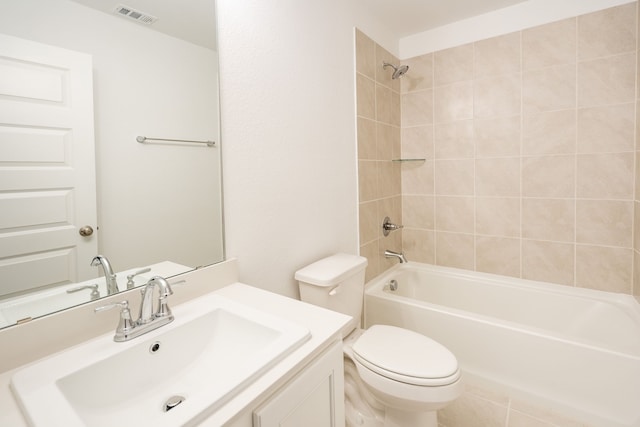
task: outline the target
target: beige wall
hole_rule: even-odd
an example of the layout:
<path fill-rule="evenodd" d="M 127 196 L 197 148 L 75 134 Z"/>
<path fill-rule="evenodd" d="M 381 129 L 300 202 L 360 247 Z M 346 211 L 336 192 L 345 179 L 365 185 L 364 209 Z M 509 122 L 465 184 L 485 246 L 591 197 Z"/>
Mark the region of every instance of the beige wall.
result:
<path fill-rule="evenodd" d="M 384 248 L 402 248 L 410 260 L 624 293 L 632 293 L 635 160 L 635 103 L 637 11 L 633 3 L 405 60 L 410 69 L 401 86 L 401 128 L 394 121 L 386 125 L 381 104 L 390 95 L 393 101 L 397 87 L 386 89 L 384 80 L 375 82 L 364 64 L 371 62 L 380 73 L 379 48 L 372 53 L 371 42 L 361 35 L 357 38 L 358 122 L 361 253 L 370 259 L 369 277 L 386 268 L 380 255 Z M 378 234 L 379 224 L 388 211 L 406 227 L 388 239 Z M 402 158 L 426 158 L 423 162 L 391 162 L 390 158 L 398 157 L 396 136 L 400 132 Z M 401 198 L 396 192 L 398 172 L 401 176 Z M 636 255 L 640 245 L 635 238 Z"/>

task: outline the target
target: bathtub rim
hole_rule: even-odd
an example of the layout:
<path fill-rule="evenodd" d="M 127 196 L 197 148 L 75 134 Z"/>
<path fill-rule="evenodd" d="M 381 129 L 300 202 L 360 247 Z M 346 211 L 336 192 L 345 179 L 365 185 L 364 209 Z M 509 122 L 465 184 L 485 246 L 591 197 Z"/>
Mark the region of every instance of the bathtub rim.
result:
<path fill-rule="evenodd" d="M 436 312 L 448 314 L 460 318 L 477 321 L 490 325 L 525 332 L 529 334 L 554 340 L 573 344 L 581 347 L 613 354 L 627 358 L 640 359 L 640 350 L 624 349 L 599 341 L 580 338 L 569 334 L 501 318 L 426 301 L 419 300 L 385 291 L 384 287 L 399 271 L 416 269 L 444 275 L 458 277 L 469 280 L 476 280 L 480 278 L 491 285 L 545 292 L 551 294 L 575 297 L 609 303 L 620 309 L 634 321 L 640 330 L 640 303 L 631 295 L 536 281 L 480 272 L 413 262 L 398 264 L 366 283 L 365 288 L 363 316 L 363 325 L 370 326 L 367 317 L 366 298 L 370 296 L 417 307 L 425 307 Z M 517 280 L 518 284 L 509 282 Z"/>
<path fill-rule="evenodd" d="M 493 285 L 519 289 L 540 290 L 552 294 L 595 300 L 605 301 L 620 308 L 640 325 L 640 301 L 633 295 L 567 285 L 546 282 L 482 272 L 410 261 L 396 265 L 370 280 L 365 285 L 365 293 L 370 293 L 378 286 L 382 292 L 382 287 L 400 270 L 418 269 L 438 274 L 445 274 L 466 279 L 474 279 L 479 278 Z M 516 279 L 519 284 L 508 283 Z"/>

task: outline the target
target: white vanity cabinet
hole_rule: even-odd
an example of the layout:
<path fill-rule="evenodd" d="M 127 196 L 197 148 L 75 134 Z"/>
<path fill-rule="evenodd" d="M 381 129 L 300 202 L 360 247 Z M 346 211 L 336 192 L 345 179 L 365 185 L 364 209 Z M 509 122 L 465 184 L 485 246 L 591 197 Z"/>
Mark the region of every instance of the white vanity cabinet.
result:
<path fill-rule="evenodd" d="M 336 342 L 304 370 L 253 412 L 253 427 L 344 427 L 345 423 L 344 410 L 344 383 L 342 342 Z"/>

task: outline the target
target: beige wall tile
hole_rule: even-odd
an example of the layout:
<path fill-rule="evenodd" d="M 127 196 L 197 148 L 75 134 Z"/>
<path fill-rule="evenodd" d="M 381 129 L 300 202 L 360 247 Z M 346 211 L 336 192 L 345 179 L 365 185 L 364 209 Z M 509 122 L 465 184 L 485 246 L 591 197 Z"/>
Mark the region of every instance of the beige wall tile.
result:
<path fill-rule="evenodd" d="M 434 94 L 434 121 L 437 123 L 449 122 L 473 118 L 473 85 L 471 81 L 465 81 L 442 86 L 436 86 Z"/>
<path fill-rule="evenodd" d="M 634 135 L 635 125 L 635 103 L 578 109 L 578 143 L 577 147 L 579 153 L 596 153 L 633 151 L 635 147 Z"/>
<path fill-rule="evenodd" d="M 469 234 L 465 234 L 442 232 L 437 231 L 436 234 L 436 264 L 446 266 L 471 270 L 475 270 L 474 255 L 474 236 Z"/>
<path fill-rule="evenodd" d="M 435 223 L 437 231 L 445 231 L 474 234 L 474 214 L 475 206 L 473 197 L 451 197 L 439 196 L 435 198 Z"/>
<path fill-rule="evenodd" d="M 433 54 L 426 54 L 403 61 L 403 64 L 409 67 L 408 73 L 403 76 L 401 80 L 401 91 L 404 93 L 418 90 L 429 89 L 433 88 Z"/>
<path fill-rule="evenodd" d="M 433 124 L 433 94 L 432 90 L 426 90 L 424 91 L 420 91 L 408 93 L 403 95 L 401 101 L 401 122 L 403 127 Z"/>
<path fill-rule="evenodd" d="M 474 158 L 474 125 L 473 120 L 465 120 L 448 123 L 438 123 L 434 125 L 434 150 L 435 158 L 439 159 Z"/>
<path fill-rule="evenodd" d="M 578 107 L 587 107 L 611 104 L 629 103 L 635 100 L 635 82 L 636 74 L 635 70 L 636 58 L 635 52 L 581 62 L 578 65 Z"/>
<path fill-rule="evenodd" d="M 356 47 L 356 71 L 372 79 L 375 79 L 375 42 L 359 30 L 356 29 L 355 33 Z"/>
<path fill-rule="evenodd" d="M 572 109 L 571 110 L 551 111 L 538 114 L 529 114 L 524 116 L 523 121 L 523 130 L 522 155 L 528 155 L 559 154 L 573 154 L 576 150 L 576 111 Z"/>
<path fill-rule="evenodd" d="M 424 162 L 409 162 L 401 164 L 401 177 L 402 181 L 401 185 L 403 194 L 426 195 L 433 195 L 435 190 L 434 187 L 434 160 L 428 160 Z"/>
<path fill-rule="evenodd" d="M 379 160 L 391 160 L 400 156 L 400 127 L 389 125 L 382 123 L 377 123 L 377 154 L 376 158 Z"/>
<path fill-rule="evenodd" d="M 476 78 L 520 72 L 521 62 L 521 53 L 520 32 L 508 34 L 479 41 L 475 43 L 474 62 L 474 74 Z"/>
<path fill-rule="evenodd" d="M 578 200 L 576 207 L 576 242 L 580 243 L 626 247 L 632 247 L 633 207 L 633 201 L 593 200 Z"/>
<path fill-rule="evenodd" d="M 636 151 L 635 154 L 636 173 L 635 174 L 635 200 L 640 200 L 640 151 Z M 640 149 L 640 143 L 636 142 L 637 145 Z M 636 138 L 638 139 L 640 136 L 640 134 L 637 134 Z"/>
<path fill-rule="evenodd" d="M 634 256 L 634 267 L 633 272 L 634 270 L 633 283 L 633 294 L 640 304 L 640 254 L 638 251 L 634 251 L 633 258 Z"/>
<path fill-rule="evenodd" d="M 393 93 L 391 89 L 382 85 L 377 84 L 375 90 L 376 116 L 376 121 L 388 124 L 393 124 L 394 120 L 393 113 L 394 115 L 394 107 L 392 101 L 392 97 Z"/>
<path fill-rule="evenodd" d="M 440 85 L 463 81 L 472 80 L 474 76 L 473 68 L 474 66 L 474 44 L 465 45 L 439 51 L 434 54 L 434 85 Z"/>
<path fill-rule="evenodd" d="M 482 157 L 516 156 L 520 155 L 521 121 L 521 116 L 512 116 L 487 119 L 474 119 L 476 157 Z"/>
<path fill-rule="evenodd" d="M 435 232 L 431 230 L 427 230 L 408 228 L 404 228 L 402 237 L 403 239 L 403 251 L 405 256 L 409 261 L 422 262 L 422 263 L 435 264 Z"/>
<path fill-rule="evenodd" d="M 365 272 L 365 281 L 367 282 L 379 275 L 381 272 L 379 259 L 380 261 L 378 245 L 379 241 L 380 240 L 375 240 L 370 243 L 366 244 L 360 246 L 360 255 L 367 258 L 368 263 Z"/>
<path fill-rule="evenodd" d="M 434 169 L 435 167 L 435 194 L 440 195 L 454 195 L 461 196 L 474 194 L 474 159 L 457 159 L 455 160 L 435 160 Z"/>
<path fill-rule="evenodd" d="M 378 177 L 379 197 L 389 197 L 399 195 L 401 194 L 401 175 L 400 164 L 396 162 L 386 161 L 380 161 L 378 164 Z"/>
<path fill-rule="evenodd" d="M 528 29 L 522 32 L 522 53 L 523 69 L 527 70 L 563 64 L 571 64 L 576 62 L 576 18 L 572 18 Z"/>
<path fill-rule="evenodd" d="M 521 222 L 520 207 L 521 202 L 519 198 L 476 197 L 475 231 L 479 235 L 484 235 L 510 237 L 520 237 Z"/>
<path fill-rule="evenodd" d="M 376 159 L 377 155 L 376 123 L 372 120 L 358 117 L 357 122 L 357 134 L 358 156 L 358 160 L 372 160 Z"/>
<path fill-rule="evenodd" d="M 575 204 L 574 200 L 557 199 L 532 199 L 526 198 L 522 200 L 522 237 L 530 239 L 555 241 L 564 242 L 573 242 L 575 238 Z"/>
<path fill-rule="evenodd" d="M 525 115 L 534 114 L 547 111 L 559 110 L 575 108 L 576 102 L 576 69 L 574 64 L 562 65 L 527 71 L 523 75 L 523 111 Z"/>
<path fill-rule="evenodd" d="M 498 237 L 486 236 L 477 236 L 475 241 L 476 245 L 476 270 L 489 273 L 518 277 L 520 274 L 520 239 Z"/>
<path fill-rule="evenodd" d="M 570 198 L 575 197 L 575 165 L 576 159 L 574 155 L 558 155 L 554 156 L 542 156 L 524 157 L 522 160 L 522 193 L 524 197 L 551 197 Z"/>
<path fill-rule="evenodd" d="M 629 4 L 611 8 L 578 17 L 578 56 L 580 60 L 591 59 L 636 50 L 636 1 Z"/>
<path fill-rule="evenodd" d="M 364 202 L 374 200 L 379 197 L 378 185 L 377 180 L 378 180 L 377 161 L 362 160 L 358 161 L 359 201 Z"/>
<path fill-rule="evenodd" d="M 516 157 L 508 158 L 489 158 L 476 160 L 475 186 L 476 195 L 481 196 L 490 196 L 513 197 L 520 196 L 520 159 Z"/>
<path fill-rule="evenodd" d="M 376 110 L 375 109 L 375 85 L 374 81 L 360 74 L 358 74 L 356 78 L 357 108 L 357 116 L 364 117 L 370 119 L 375 119 Z"/>
<path fill-rule="evenodd" d="M 633 195 L 634 169 L 634 153 L 594 154 L 578 155 L 577 162 L 577 197 L 582 198 L 625 199 L 631 199 Z"/>
<path fill-rule="evenodd" d="M 632 249 L 597 246 L 581 245 L 577 245 L 576 250 L 576 285 L 582 287 L 614 292 L 631 294 L 631 288 L 633 253 Z"/>
<path fill-rule="evenodd" d="M 519 73 L 479 79 L 474 81 L 474 116 L 477 118 L 502 117 L 514 116 L 520 114 L 522 91 L 520 82 L 521 78 Z"/>
<path fill-rule="evenodd" d="M 391 112 L 391 124 L 395 126 L 401 126 L 401 98 L 399 92 L 392 91 L 391 98 L 392 111 Z"/>
<path fill-rule="evenodd" d="M 633 247 L 636 251 L 640 251 L 640 202 L 636 201 L 634 203 L 634 223 L 633 227 L 634 233 L 634 240 Z M 640 282 L 637 283 L 640 285 Z"/>
<path fill-rule="evenodd" d="M 401 157 L 407 159 L 417 159 L 421 158 L 428 159 L 434 159 L 433 126 L 430 125 L 405 128 L 402 128 L 401 135 L 402 152 Z"/>
<path fill-rule="evenodd" d="M 545 241 L 525 240 L 522 241 L 522 278 L 526 279 L 560 284 L 569 285 L 574 285 L 574 259 L 575 245 L 572 243 L 564 243 Z"/>
<path fill-rule="evenodd" d="M 361 245 L 369 243 L 379 238 L 377 208 L 377 201 L 372 201 L 370 202 L 360 203 L 359 208 L 359 227 L 360 243 Z"/>
<path fill-rule="evenodd" d="M 404 195 L 402 198 L 402 226 L 410 228 L 427 229 L 434 230 L 435 204 L 434 196 L 414 196 Z"/>

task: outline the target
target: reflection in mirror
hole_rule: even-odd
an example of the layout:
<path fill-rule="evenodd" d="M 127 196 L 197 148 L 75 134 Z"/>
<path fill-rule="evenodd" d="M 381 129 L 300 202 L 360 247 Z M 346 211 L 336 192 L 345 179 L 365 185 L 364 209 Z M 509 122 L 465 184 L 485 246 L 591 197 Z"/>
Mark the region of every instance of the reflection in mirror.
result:
<path fill-rule="evenodd" d="M 0 328 L 108 295 L 104 274 L 105 263 L 91 263 L 95 256 L 102 253 L 115 273 L 119 292 L 140 285 L 154 275 L 169 276 L 223 260 L 219 123 L 214 0 L 126 0 L 125 12 L 116 10 L 121 1 L 89 0 L 5 0 L 0 18 L 0 226 Z M 179 141 L 135 141 L 138 136 Z M 182 141 L 215 141 L 215 146 Z M 137 10 L 149 19 L 135 20 L 136 15 Z M 154 18 L 158 19 L 152 24 L 140 23 Z"/>

